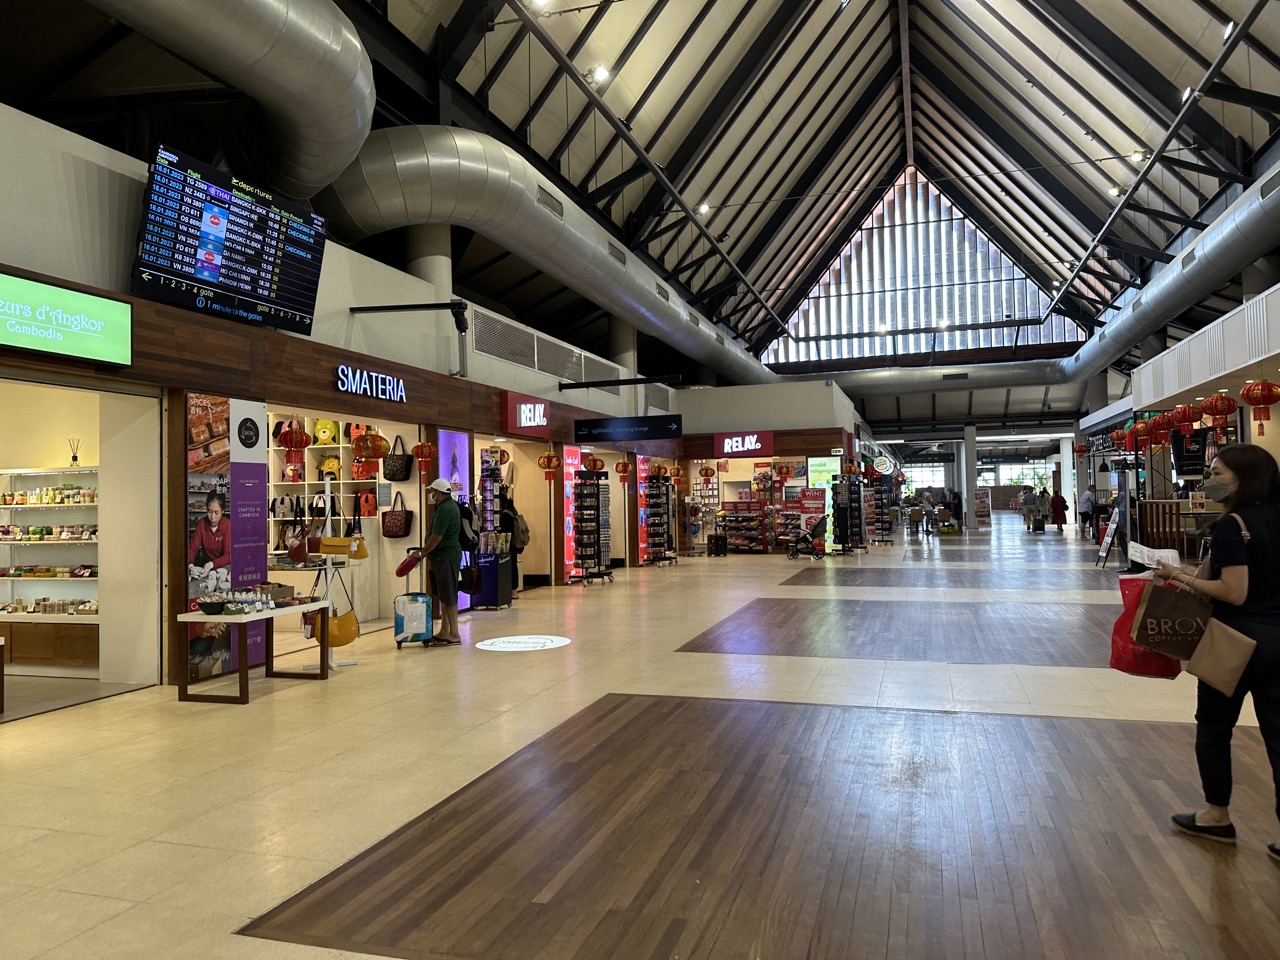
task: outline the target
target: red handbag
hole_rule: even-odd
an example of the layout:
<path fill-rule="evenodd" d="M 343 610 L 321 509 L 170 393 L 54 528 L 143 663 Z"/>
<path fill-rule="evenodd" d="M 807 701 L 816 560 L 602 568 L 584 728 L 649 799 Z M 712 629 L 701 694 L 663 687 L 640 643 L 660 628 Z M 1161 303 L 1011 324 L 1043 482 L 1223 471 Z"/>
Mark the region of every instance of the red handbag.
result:
<path fill-rule="evenodd" d="M 377 479 L 379 464 L 377 460 L 368 460 L 361 458 L 354 458 L 352 465 L 352 479 L 356 481 L 365 481 Z"/>

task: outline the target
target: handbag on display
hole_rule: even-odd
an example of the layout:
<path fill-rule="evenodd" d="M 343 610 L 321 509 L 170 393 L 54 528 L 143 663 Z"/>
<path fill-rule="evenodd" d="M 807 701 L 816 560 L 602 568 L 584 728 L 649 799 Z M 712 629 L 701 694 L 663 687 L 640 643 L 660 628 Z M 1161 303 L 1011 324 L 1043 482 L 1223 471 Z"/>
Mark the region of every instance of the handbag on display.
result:
<path fill-rule="evenodd" d="M 402 493 L 396 492 L 391 508 L 384 512 L 381 517 L 382 536 L 391 540 L 408 537 L 412 526 L 413 512 L 405 507 Z"/>
<path fill-rule="evenodd" d="M 334 571 L 333 575 L 341 585 L 348 601 L 349 611 L 340 615 L 335 615 L 335 607 L 329 594 L 330 582 L 326 580 L 326 599 L 330 600 L 328 628 L 328 643 L 330 647 L 344 646 L 352 642 L 359 636 L 360 626 L 351 598 L 340 572 Z M 302 632 L 306 639 L 318 639 L 319 611 L 310 611 L 302 615 Z M 317 573 L 311 592 L 314 597 L 323 569 Z"/>
<path fill-rule="evenodd" d="M 338 497 L 334 496 L 334 512 L 321 528 L 319 553 L 324 555 L 341 556 L 348 556 L 351 549 L 351 533 L 346 531 L 344 535 L 337 535 L 337 531 L 343 530 L 343 518 Z M 323 532 L 326 528 L 335 532 L 327 535 Z"/>
<path fill-rule="evenodd" d="M 403 439 L 397 434 L 392 445 L 391 452 L 383 457 L 383 479 L 394 482 L 401 482 L 409 479 L 413 469 L 413 457 L 405 452 Z"/>

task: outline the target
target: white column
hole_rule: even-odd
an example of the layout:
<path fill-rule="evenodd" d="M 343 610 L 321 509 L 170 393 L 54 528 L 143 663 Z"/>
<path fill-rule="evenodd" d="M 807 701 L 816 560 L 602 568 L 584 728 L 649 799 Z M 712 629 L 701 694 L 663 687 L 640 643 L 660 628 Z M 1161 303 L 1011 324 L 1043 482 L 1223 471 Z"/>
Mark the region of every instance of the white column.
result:
<path fill-rule="evenodd" d="M 619 318 L 610 316 L 609 321 L 610 349 L 610 359 L 621 367 L 623 378 L 633 378 L 638 376 L 637 369 L 637 332 L 633 325 Z M 622 416 L 644 415 L 646 411 L 642 407 L 643 386 L 625 386 L 620 389 L 620 396 L 623 402 Z"/>
<path fill-rule="evenodd" d="M 1069 524 L 1076 524 L 1078 519 L 1075 513 L 1077 482 L 1075 471 L 1078 463 L 1072 448 L 1076 442 L 1074 438 L 1065 438 L 1060 440 L 1060 451 L 1062 467 L 1061 474 L 1061 494 L 1069 505 L 1068 520 Z"/>
<path fill-rule="evenodd" d="M 976 497 L 978 484 L 977 473 L 977 449 L 976 426 L 972 424 L 965 424 L 962 445 L 964 463 L 963 476 L 964 480 L 963 495 L 966 510 L 965 529 L 968 533 L 977 532 L 976 519 Z"/>

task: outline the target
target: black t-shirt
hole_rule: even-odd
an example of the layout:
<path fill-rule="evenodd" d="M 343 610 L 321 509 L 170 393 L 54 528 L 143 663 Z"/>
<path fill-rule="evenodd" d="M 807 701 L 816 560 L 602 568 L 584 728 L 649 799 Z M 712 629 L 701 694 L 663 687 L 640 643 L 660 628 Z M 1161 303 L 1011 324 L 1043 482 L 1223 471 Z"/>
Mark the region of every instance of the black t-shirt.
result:
<path fill-rule="evenodd" d="M 1246 543 L 1239 523 L 1229 515 L 1224 515 L 1216 524 L 1212 532 L 1210 561 L 1213 578 L 1218 579 L 1224 567 L 1247 565 L 1248 569 L 1248 592 L 1245 602 L 1239 606 L 1217 600 L 1213 600 L 1213 615 L 1227 625 L 1250 624 L 1266 624 L 1274 628 L 1280 625 L 1280 547 L 1268 521 L 1268 511 L 1255 505 L 1235 511 L 1244 521 L 1251 537 Z M 1253 635 L 1242 627 L 1242 632 Z"/>

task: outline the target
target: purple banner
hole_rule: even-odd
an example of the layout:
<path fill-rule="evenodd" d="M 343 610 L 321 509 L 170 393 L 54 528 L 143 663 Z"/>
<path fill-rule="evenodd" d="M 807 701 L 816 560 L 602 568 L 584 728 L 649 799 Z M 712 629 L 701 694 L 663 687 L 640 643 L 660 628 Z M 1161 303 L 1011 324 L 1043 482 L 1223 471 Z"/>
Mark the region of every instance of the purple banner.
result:
<path fill-rule="evenodd" d="M 268 468 L 266 464 L 233 461 L 230 468 L 231 516 L 231 580 L 233 589 L 246 589 L 268 580 L 267 506 L 268 494 Z M 265 624 L 260 622 L 248 625 L 247 639 L 251 666 L 263 664 L 265 657 Z M 232 647 L 232 668 L 236 669 L 236 651 Z"/>

